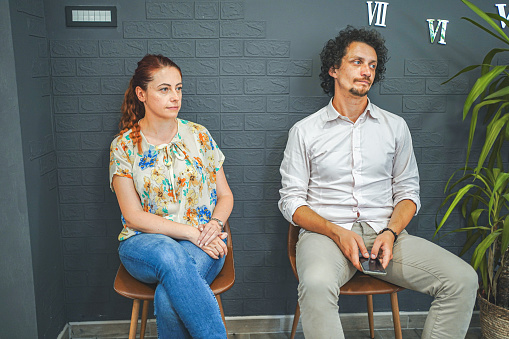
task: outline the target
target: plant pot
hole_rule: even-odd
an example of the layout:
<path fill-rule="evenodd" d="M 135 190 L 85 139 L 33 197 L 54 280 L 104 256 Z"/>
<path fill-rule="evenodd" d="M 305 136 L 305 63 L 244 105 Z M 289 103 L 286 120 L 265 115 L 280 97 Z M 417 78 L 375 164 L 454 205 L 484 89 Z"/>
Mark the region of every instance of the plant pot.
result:
<path fill-rule="evenodd" d="M 509 310 L 498 306 L 488 301 L 478 292 L 477 299 L 480 310 L 480 322 L 482 338 L 487 339 L 505 339 L 509 338 Z"/>

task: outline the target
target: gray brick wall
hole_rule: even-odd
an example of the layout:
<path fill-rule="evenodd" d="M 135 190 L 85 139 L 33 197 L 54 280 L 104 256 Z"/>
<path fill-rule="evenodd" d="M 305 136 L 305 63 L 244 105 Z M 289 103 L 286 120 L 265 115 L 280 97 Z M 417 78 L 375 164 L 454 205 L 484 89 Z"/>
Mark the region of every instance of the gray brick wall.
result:
<path fill-rule="evenodd" d="M 52 40 L 50 46 L 53 104 L 56 137 L 60 214 L 64 262 L 66 297 L 70 320 L 99 319 L 97 304 L 119 303 L 119 299 L 109 291 L 118 263 L 116 256 L 116 234 L 120 230 L 119 211 L 114 195 L 108 189 L 107 172 L 109 143 L 116 132 L 122 95 L 139 59 L 146 53 L 161 53 L 171 57 L 183 69 L 185 89 L 181 117 L 194 120 L 207 126 L 227 156 L 225 167 L 236 201 L 231 221 L 234 232 L 237 272 L 237 286 L 224 297 L 226 306 L 237 300 L 237 305 L 229 310 L 228 314 L 287 314 L 286 299 L 271 290 L 279 284 L 294 283 L 284 256 L 286 223 L 281 217 L 276 204 L 280 179 L 278 168 L 288 129 L 295 120 L 288 117 L 291 78 L 312 76 L 312 60 L 291 59 L 291 42 L 266 38 L 266 22 L 246 20 L 244 2 L 146 2 L 146 19 L 121 21 L 122 39 Z M 267 150 L 271 150 L 277 156 L 266 156 Z M 270 228 L 268 237 L 265 231 L 266 227 Z"/>
<path fill-rule="evenodd" d="M 26 337 L 55 338 L 66 323 L 66 309 L 64 292 L 61 237 L 59 226 L 58 201 L 58 168 L 53 119 L 50 41 L 46 27 L 46 15 L 43 0 L 27 0 L 22 1 L 3 1 L 1 7 L 0 29 L 2 33 L 1 74 L 3 96 L 2 125 L 6 133 L 5 142 L 6 156 L 1 185 L 4 196 L 13 197 L 14 206 L 8 202 L 3 204 L 1 229 L 5 240 L 0 246 L 0 266 L 4 272 L 11 272 L 2 281 L 0 297 L 2 301 L 0 312 L 4 321 L 0 337 Z M 62 79 L 66 76 L 74 77 L 77 73 L 73 59 L 63 61 L 61 69 Z M 73 90 L 79 87 L 90 89 L 86 84 L 72 84 Z M 23 305 L 22 309 L 15 305 Z"/>
<path fill-rule="evenodd" d="M 359 3 L 359 13 L 336 10 L 346 1 L 290 2 L 278 0 L 214 1 L 166 1 L 148 0 L 141 6 L 134 0 L 123 2 L 117 30 L 54 30 L 49 37 L 49 64 L 57 159 L 48 159 L 47 171 L 57 168 L 60 226 L 64 256 L 65 293 L 68 321 L 116 319 L 129 318 L 129 303 L 110 289 L 118 263 L 116 236 L 121 228 L 117 203 L 108 186 L 107 175 L 109 144 L 116 133 L 123 93 L 139 59 L 147 53 L 162 53 L 173 59 L 183 70 L 184 96 L 180 117 L 205 124 L 226 155 L 224 168 L 235 197 L 235 206 L 230 221 L 233 233 L 236 269 L 236 284 L 222 296 L 226 315 L 293 314 L 296 301 L 296 281 L 290 269 L 286 254 L 287 223 L 276 209 L 280 184 L 279 168 L 290 127 L 296 122 L 326 105 L 329 99 L 321 94 L 318 77 L 320 49 L 338 28 L 320 17 L 307 14 L 315 12 L 308 6 L 321 6 L 342 17 L 339 21 L 365 27 L 365 3 Z M 434 228 L 434 217 L 443 195 L 442 189 L 450 174 L 460 166 L 464 158 L 463 140 L 465 132 L 459 127 L 461 103 L 470 85 L 469 78 L 464 75 L 445 85 L 440 84 L 460 69 L 460 65 L 480 62 L 471 56 L 466 60 L 445 46 L 430 45 L 425 25 L 424 42 L 415 41 L 419 27 L 410 27 L 415 36 L 401 34 L 402 24 L 392 16 L 390 24 L 399 29 L 381 31 L 386 37 L 391 57 L 386 80 L 372 89 L 370 96 L 374 103 L 405 118 L 412 132 L 415 152 L 420 166 L 423 206 L 420 213 L 408 227 L 409 232 L 431 239 Z M 404 311 L 426 310 L 429 299 L 409 292 L 399 297 Z M 450 250 L 458 253 L 462 238 L 446 237 L 438 242 Z M 344 310 L 348 312 L 365 312 L 364 306 L 348 302 Z M 33 64 L 35 74 L 45 75 L 43 62 Z M 456 7 L 446 7 L 447 13 L 459 15 Z M 406 2 L 399 0 L 388 9 L 402 7 Z M 377 310 L 389 310 L 388 303 L 381 302 Z M 130 4 L 142 10 L 123 12 Z M 462 37 L 448 32 L 459 45 Z M 437 0 L 430 7 L 443 5 Z"/>

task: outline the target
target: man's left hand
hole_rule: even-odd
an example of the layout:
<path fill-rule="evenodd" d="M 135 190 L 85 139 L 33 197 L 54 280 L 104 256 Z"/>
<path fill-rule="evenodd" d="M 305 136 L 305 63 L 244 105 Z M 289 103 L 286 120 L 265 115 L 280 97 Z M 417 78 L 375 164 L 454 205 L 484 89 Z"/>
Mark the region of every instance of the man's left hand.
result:
<path fill-rule="evenodd" d="M 371 258 L 375 259 L 377 257 L 381 257 L 381 263 L 385 270 L 393 256 L 394 235 L 390 232 L 383 232 L 376 238 L 371 251 Z"/>

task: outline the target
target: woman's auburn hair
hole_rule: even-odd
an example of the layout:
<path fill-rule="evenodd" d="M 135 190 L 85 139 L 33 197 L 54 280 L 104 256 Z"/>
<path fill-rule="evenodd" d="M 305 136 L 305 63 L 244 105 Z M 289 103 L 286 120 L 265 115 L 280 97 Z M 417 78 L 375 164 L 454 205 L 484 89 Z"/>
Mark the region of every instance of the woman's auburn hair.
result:
<path fill-rule="evenodd" d="M 145 108 L 144 103 L 139 100 L 135 90 L 139 86 L 142 90 L 146 91 L 148 87 L 148 83 L 153 80 L 154 73 L 165 67 L 176 68 L 182 77 L 181 69 L 170 59 L 162 55 L 147 54 L 136 64 L 138 65 L 129 83 L 129 85 L 124 95 L 124 99 L 121 108 L 122 115 L 120 120 L 119 127 L 120 131 L 119 136 L 132 129 L 129 135 L 134 145 L 138 146 L 138 153 L 142 154 L 140 128 L 138 123 L 145 115 Z"/>

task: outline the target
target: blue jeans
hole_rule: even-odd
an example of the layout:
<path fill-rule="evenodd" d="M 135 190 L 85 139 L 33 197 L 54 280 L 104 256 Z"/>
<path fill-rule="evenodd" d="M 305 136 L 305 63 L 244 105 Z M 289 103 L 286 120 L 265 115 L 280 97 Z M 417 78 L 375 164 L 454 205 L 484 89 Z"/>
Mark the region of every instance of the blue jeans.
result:
<path fill-rule="evenodd" d="M 127 270 L 134 278 L 146 283 L 157 283 L 154 301 L 154 308 L 158 333 L 158 337 L 163 339 L 184 338 L 217 338 L 223 339 L 227 337 L 217 301 L 209 286 L 220 271 L 224 262 L 224 257 L 219 259 L 213 259 L 201 249 L 189 241 L 179 240 L 163 235 L 142 233 L 122 241 L 119 246 L 119 253 L 120 259 Z"/>

